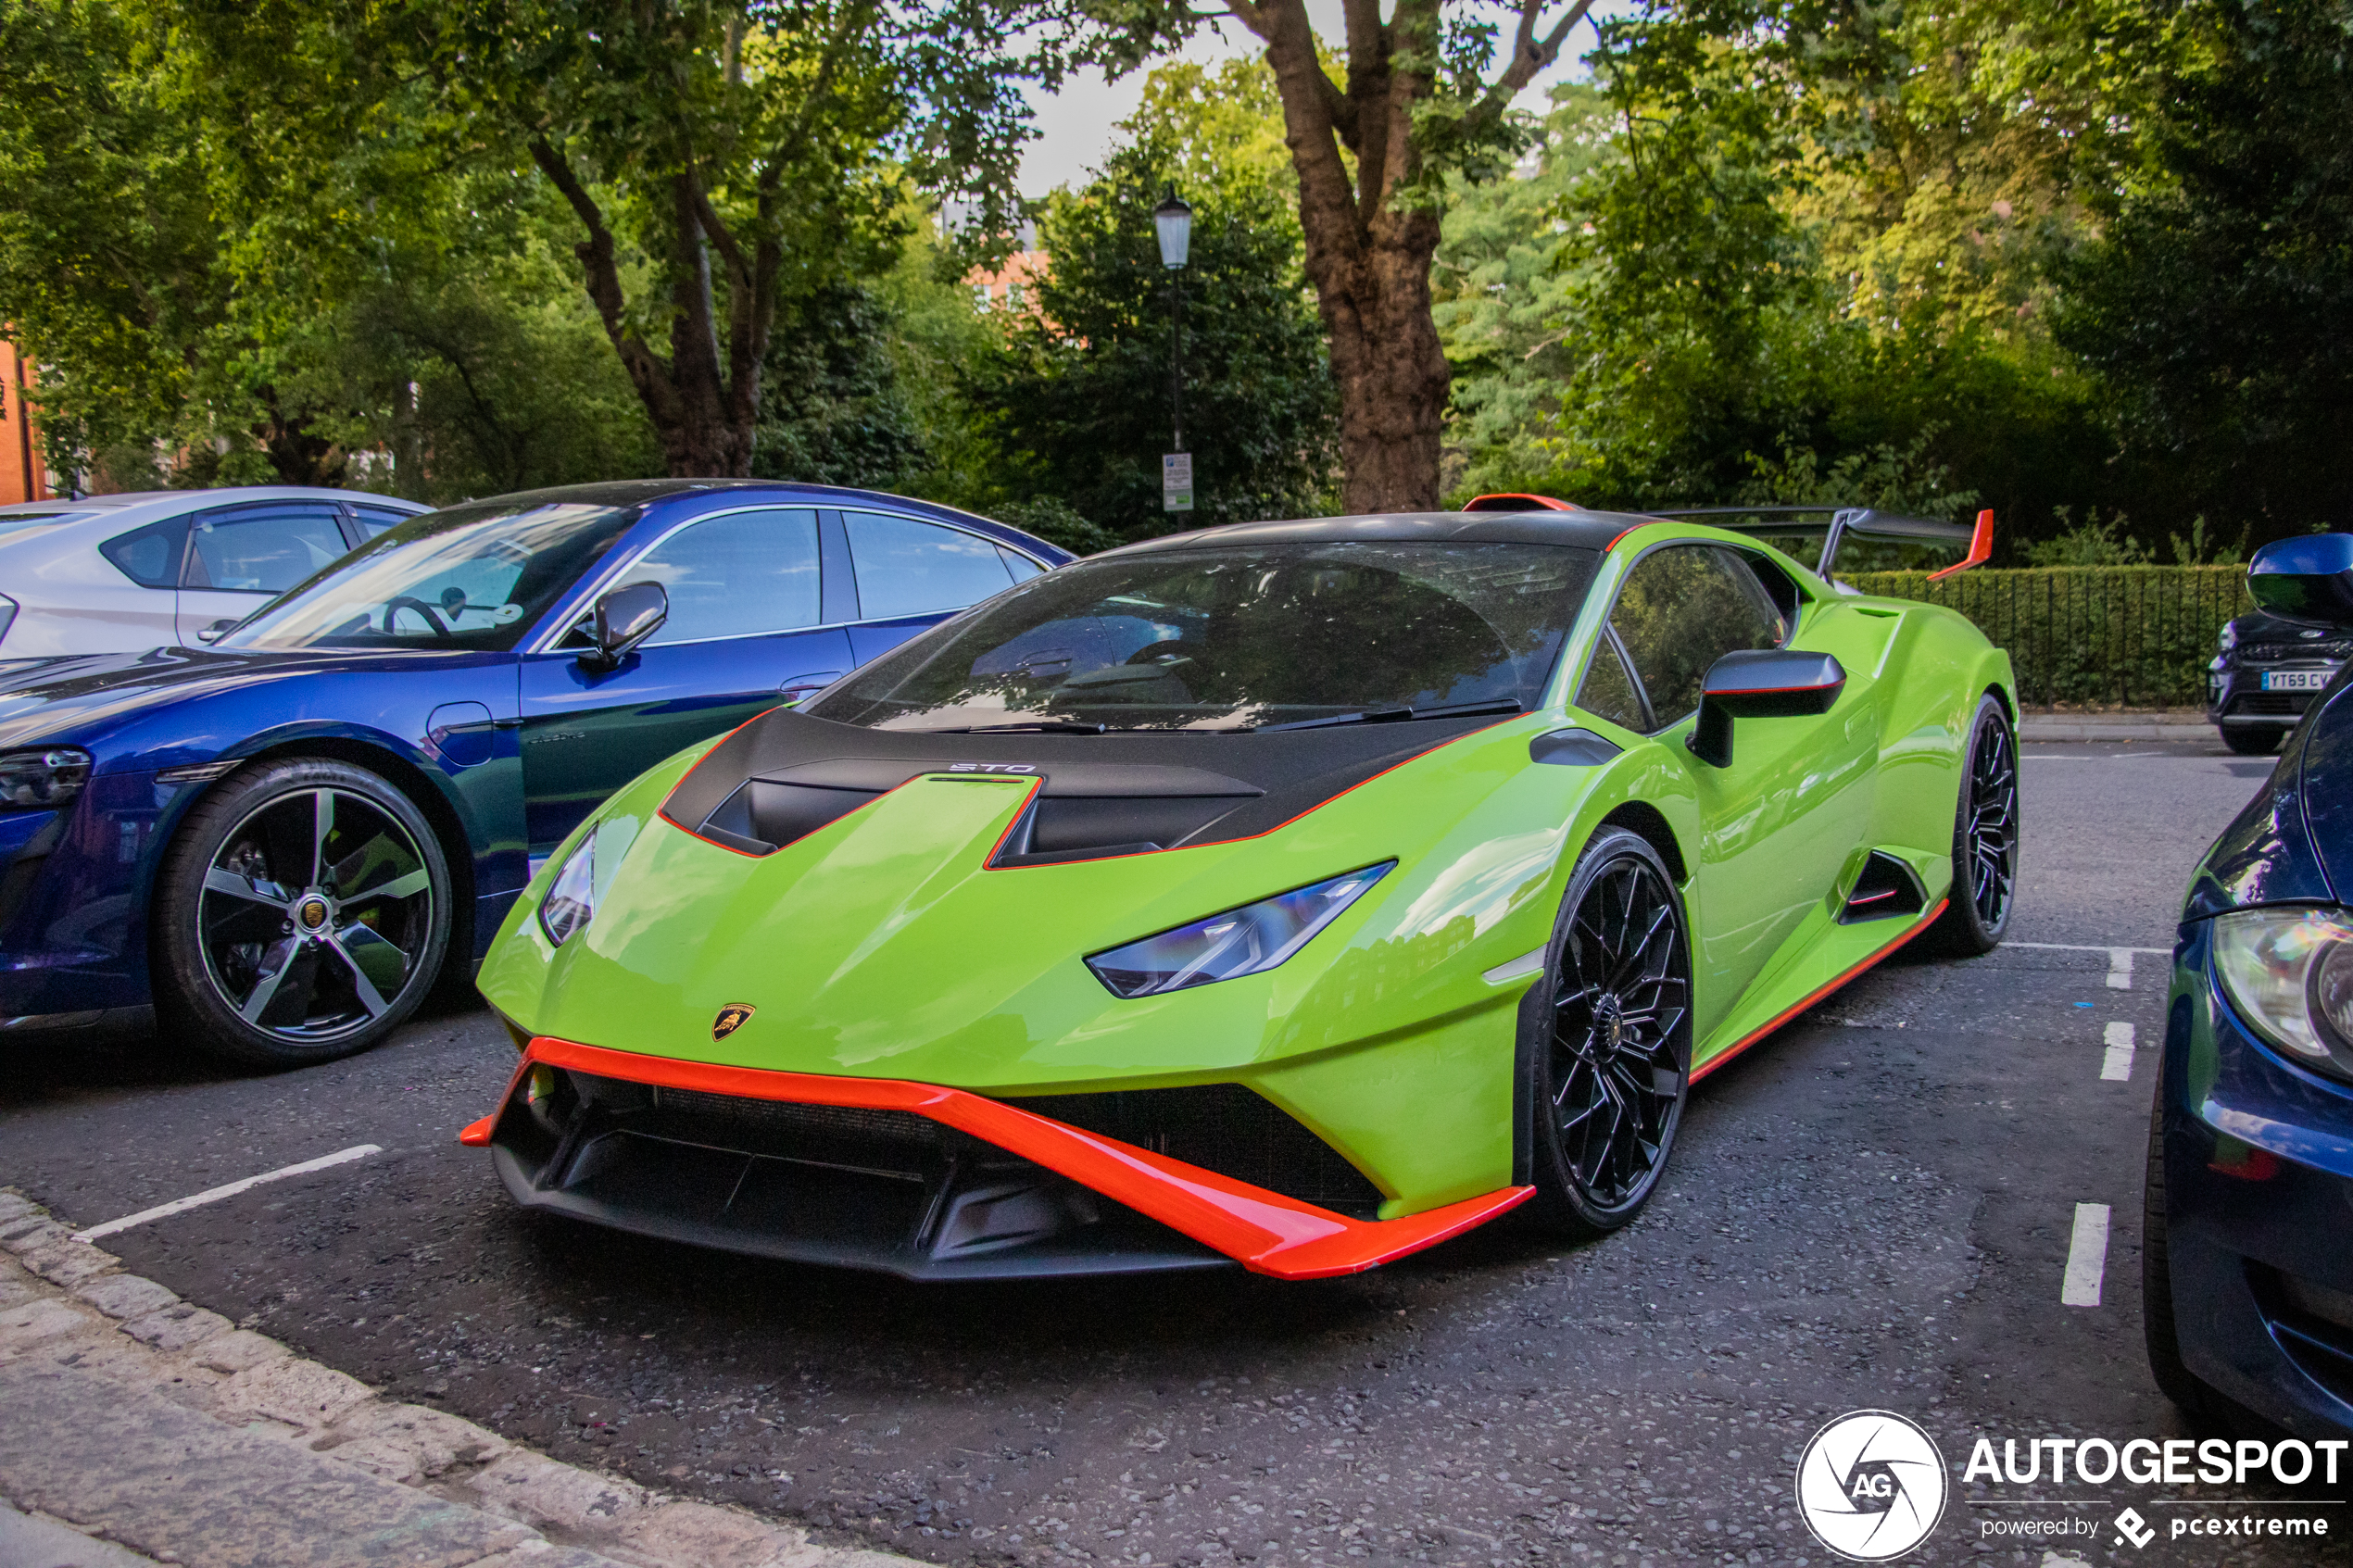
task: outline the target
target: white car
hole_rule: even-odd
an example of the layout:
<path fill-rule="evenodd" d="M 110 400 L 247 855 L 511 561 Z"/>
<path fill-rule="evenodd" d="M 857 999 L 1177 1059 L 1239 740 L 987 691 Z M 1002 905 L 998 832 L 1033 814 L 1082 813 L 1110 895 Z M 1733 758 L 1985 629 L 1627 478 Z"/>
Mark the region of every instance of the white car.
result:
<path fill-rule="evenodd" d="M 372 536 L 428 508 L 419 503 L 355 492 L 292 486 L 119 494 L 0 506 L 0 665 L 34 658 L 145 650 L 164 646 L 197 646 L 206 627 L 243 617 Z"/>

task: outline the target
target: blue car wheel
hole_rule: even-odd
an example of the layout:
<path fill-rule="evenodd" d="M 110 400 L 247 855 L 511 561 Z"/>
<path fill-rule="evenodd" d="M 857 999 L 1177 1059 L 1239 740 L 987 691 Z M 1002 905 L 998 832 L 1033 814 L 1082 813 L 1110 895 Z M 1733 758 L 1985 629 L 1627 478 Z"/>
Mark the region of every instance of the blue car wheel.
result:
<path fill-rule="evenodd" d="M 192 810 L 167 854 L 154 911 L 159 1008 L 202 1047 L 232 1060 L 264 1065 L 297 1065 L 351 1054 L 375 1045 L 407 1018 L 432 987 L 447 948 L 454 890 L 443 847 L 416 807 L 384 778 L 353 766 L 320 759 L 296 759 L 251 767 L 222 781 Z"/>

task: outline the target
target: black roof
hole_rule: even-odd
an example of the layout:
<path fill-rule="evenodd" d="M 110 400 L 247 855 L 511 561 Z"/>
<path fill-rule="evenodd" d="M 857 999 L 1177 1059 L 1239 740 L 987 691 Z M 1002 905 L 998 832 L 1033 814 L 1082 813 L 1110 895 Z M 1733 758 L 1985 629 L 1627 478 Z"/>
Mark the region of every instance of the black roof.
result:
<path fill-rule="evenodd" d="M 1232 524 L 1148 539 L 1105 554 L 1114 555 L 1216 546 L 1350 541 L 1416 542 L 1536 543 L 1604 549 L 1619 535 L 1651 519 L 1579 509 L 1570 511 L 1398 513 Z"/>

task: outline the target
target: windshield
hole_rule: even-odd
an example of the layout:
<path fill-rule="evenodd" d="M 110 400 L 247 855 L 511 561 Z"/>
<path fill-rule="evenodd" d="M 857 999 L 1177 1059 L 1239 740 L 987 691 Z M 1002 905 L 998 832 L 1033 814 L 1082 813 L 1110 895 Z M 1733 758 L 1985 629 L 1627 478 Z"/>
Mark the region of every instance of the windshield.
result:
<path fill-rule="evenodd" d="M 525 506 L 493 501 L 422 514 L 392 528 L 265 607 L 219 641 L 221 647 L 299 648 L 319 647 L 510 650 L 565 590 L 607 550 L 638 516 L 638 508 L 563 503 Z"/>
<path fill-rule="evenodd" d="M 1020 726 L 1229 730 L 1486 705 L 1533 708 L 1599 562 L 1593 550 L 1529 544 L 1339 542 L 1173 550 L 1081 561 L 1032 580 L 915 638 L 816 700 L 810 713 L 866 727 L 935 730 Z"/>

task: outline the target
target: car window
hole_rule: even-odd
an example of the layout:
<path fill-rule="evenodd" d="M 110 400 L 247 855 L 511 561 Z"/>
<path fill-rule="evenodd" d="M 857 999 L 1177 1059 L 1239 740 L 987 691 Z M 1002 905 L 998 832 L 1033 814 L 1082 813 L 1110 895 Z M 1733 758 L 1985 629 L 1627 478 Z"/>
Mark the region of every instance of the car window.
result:
<path fill-rule="evenodd" d="M 859 594 L 861 619 L 876 620 L 959 609 L 1006 589 L 1014 580 L 993 543 L 958 530 L 887 514 L 845 512 L 844 517 Z"/>
<path fill-rule="evenodd" d="M 1002 546 L 998 546 L 998 553 L 1015 582 L 1021 582 L 1040 574 L 1044 569 L 1038 563 L 1027 557 Z"/>
<path fill-rule="evenodd" d="M 283 503 L 202 514 L 197 518 L 182 585 L 189 588 L 267 594 L 283 593 L 340 558 L 348 548 L 332 503 Z"/>
<path fill-rule="evenodd" d="M 1650 728 L 1640 699 L 1612 637 L 1604 634 L 1598 640 L 1575 704 L 1589 712 L 1639 733 Z"/>
<path fill-rule="evenodd" d="M 1398 709 L 1536 707 L 1600 559 L 1593 550 L 1519 543 L 1340 540 L 1113 553 L 1061 567 L 917 635 L 831 688 L 807 709 L 818 717 L 858 725 L 937 730 L 1058 719 L 1129 729 L 1207 728 L 1232 732 L 1264 725 L 1403 719 Z"/>
<path fill-rule="evenodd" d="M 661 583 L 670 600 L 667 620 L 647 646 L 660 646 L 776 632 L 815 625 L 821 619 L 817 519 L 813 509 L 764 508 L 713 517 L 688 525 L 661 542 L 618 581 L 622 584 L 651 581 Z"/>
<path fill-rule="evenodd" d="M 642 515 L 637 508 L 521 500 L 474 503 L 413 517 L 351 552 L 281 599 L 264 607 L 216 645 L 224 647 L 432 647 L 508 651 Z"/>
<path fill-rule="evenodd" d="M 352 511 L 359 525 L 362 542 L 371 539 L 406 521 L 412 514 L 385 508 L 362 504 L 352 507 Z"/>
<path fill-rule="evenodd" d="M 117 536 L 100 546 L 101 554 L 133 582 L 147 587 L 171 588 L 177 585 L 190 519 L 182 515 Z"/>
<path fill-rule="evenodd" d="M 1785 635 L 1786 622 L 1756 580 L 1733 555 L 1718 547 L 1694 545 L 1664 547 L 1642 558 L 1626 579 L 1609 620 L 1629 658 L 1658 729 L 1674 723 L 1697 709 L 1705 671 L 1727 652 L 1776 647 Z"/>

